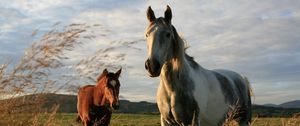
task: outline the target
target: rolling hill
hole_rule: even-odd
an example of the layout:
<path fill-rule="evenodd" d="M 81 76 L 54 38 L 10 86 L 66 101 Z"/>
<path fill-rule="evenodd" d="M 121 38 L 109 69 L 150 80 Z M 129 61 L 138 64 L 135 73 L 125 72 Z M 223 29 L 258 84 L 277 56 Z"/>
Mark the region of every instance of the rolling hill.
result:
<path fill-rule="evenodd" d="M 45 110 L 50 110 L 53 106 L 58 105 L 59 105 L 58 112 L 69 113 L 77 113 L 77 96 L 75 95 L 70 95 L 58 94 L 46 93 L 48 94 L 28 95 L 15 98 L 14 97 L 14 101 L 33 101 L 42 99 L 43 101 L 43 103 L 42 108 Z M 120 100 L 120 109 L 114 112 L 125 113 L 158 113 L 158 109 L 156 104 L 144 101 L 138 102 L 131 102 L 127 100 Z M 0 106 L 1 104 L 7 100 L 0 100 Z"/>
<path fill-rule="evenodd" d="M 279 105 L 279 107 L 286 108 L 300 108 L 300 100 L 293 100 L 295 101 L 286 102 Z"/>
<path fill-rule="evenodd" d="M 293 115 L 295 113 L 299 113 L 300 111 L 300 100 L 288 102 L 278 105 L 271 104 L 267 105 L 253 105 L 253 114 L 254 116 L 265 117 L 289 117 Z M 39 97 L 44 99 L 43 105 L 42 108 L 46 110 L 50 110 L 54 105 L 59 105 L 59 107 L 58 112 L 67 113 L 76 113 L 77 111 L 76 105 L 77 103 L 77 96 L 73 95 L 53 94 L 39 94 Z M 138 102 L 133 102 L 126 100 L 120 100 L 120 109 L 114 112 L 121 113 L 137 113 L 142 114 L 140 113 L 151 114 L 159 114 L 157 104 L 144 101 Z M 25 96 L 22 96 L 14 99 L 19 100 L 25 100 L 23 99 L 34 100 L 37 96 L 35 95 L 29 95 Z M 6 100 L 1 100 L 0 103 L 5 101 Z"/>
<path fill-rule="evenodd" d="M 263 106 L 273 107 L 286 108 L 300 108 L 300 100 L 293 100 L 295 101 L 291 101 L 283 103 L 278 105 L 274 104 L 264 104 Z"/>

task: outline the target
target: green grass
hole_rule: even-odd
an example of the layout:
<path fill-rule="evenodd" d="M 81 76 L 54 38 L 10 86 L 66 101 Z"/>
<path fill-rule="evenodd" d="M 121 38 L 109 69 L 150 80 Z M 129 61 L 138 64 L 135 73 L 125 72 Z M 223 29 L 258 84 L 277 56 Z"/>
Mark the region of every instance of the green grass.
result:
<path fill-rule="evenodd" d="M 111 126 L 160 126 L 160 116 L 158 115 L 137 114 L 124 114 L 114 113 L 112 117 L 111 124 Z M 294 120 L 298 122 L 296 123 L 294 123 L 292 118 L 255 118 L 254 116 L 252 126 L 292 126 L 294 125 L 292 124 L 297 124 L 293 126 L 299 126 L 300 126 L 300 119 L 298 118 L 297 118 Z M 64 114 L 57 114 L 56 117 L 57 119 L 55 120 L 57 125 L 72 126 L 79 126 L 82 124 L 75 123 L 76 114 L 62 113 Z"/>
<path fill-rule="evenodd" d="M 116 113 L 112 115 L 112 117 L 110 125 L 113 126 L 160 126 L 160 119 L 159 115 L 154 115 L 136 114 L 116 114 Z M 61 114 L 56 114 L 56 118 L 53 122 L 57 125 L 68 126 L 81 126 L 81 123 L 77 123 L 75 120 L 77 115 L 73 113 L 63 113 Z"/>
<path fill-rule="evenodd" d="M 111 122 L 111 126 L 160 126 L 160 119 L 159 115 L 154 115 L 136 114 L 113 114 L 113 116 Z"/>
<path fill-rule="evenodd" d="M 160 126 L 160 117 L 159 115 L 139 114 L 125 114 L 113 113 L 113 114 L 110 126 Z M 47 122 L 50 116 L 49 114 L 43 114 L 39 116 L 38 117 L 38 121 L 36 121 L 37 124 L 33 123 L 29 123 L 34 119 L 27 118 L 33 116 L 30 114 L 18 114 L 16 117 L 15 115 L 13 120 L 12 120 L 7 117 L 3 118 L 0 119 L 0 125 L 5 125 L 9 126 L 9 125 L 13 126 L 22 125 L 26 124 L 27 125 L 45 125 Z M 300 118 L 253 118 L 253 122 L 252 126 L 300 126 Z M 75 121 L 77 114 L 73 113 L 57 113 L 51 121 L 50 119 L 50 126 L 81 126 L 82 124 Z M 27 122 L 23 120 L 27 120 L 28 124 L 25 123 Z M 21 123 L 20 124 L 21 119 L 23 122 Z M 8 122 L 6 121 L 11 120 Z M 13 122 L 15 123 L 10 123 Z"/>

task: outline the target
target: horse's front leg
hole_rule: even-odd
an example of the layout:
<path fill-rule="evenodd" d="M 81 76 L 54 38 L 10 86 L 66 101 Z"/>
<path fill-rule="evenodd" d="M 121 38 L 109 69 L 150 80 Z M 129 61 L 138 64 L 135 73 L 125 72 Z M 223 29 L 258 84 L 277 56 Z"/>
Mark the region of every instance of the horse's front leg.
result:
<path fill-rule="evenodd" d="M 191 126 L 200 126 L 200 121 L 198 119 L 194 119 L 196 120 L 193 120 Z"/>
<path fill-rule="evenodd" d="M 104 125 L 102 126 L 109 126 L 111 117 L 111 113 L 107 114 L 102 118 L 104 119 L 100 121 L 103 122 Z"/>
<path fill-rule="evenodd" d="M 93 123 L 91 121 L 85 120 L 84 122 L 83 120 L 83 125 L 86 126 L 93 126 Z"/>
<path fill-rule="evenodd" d="M 200 119 L 197 112 L 198 111 L 194 111 L 192 123 L 191 125 L 194 126 L 200 126 Z"/>
<path fill-rule="evenodd" d="M 161 114 L 161 126 L 170 126 L 167 122 L 163 117 Z"/>

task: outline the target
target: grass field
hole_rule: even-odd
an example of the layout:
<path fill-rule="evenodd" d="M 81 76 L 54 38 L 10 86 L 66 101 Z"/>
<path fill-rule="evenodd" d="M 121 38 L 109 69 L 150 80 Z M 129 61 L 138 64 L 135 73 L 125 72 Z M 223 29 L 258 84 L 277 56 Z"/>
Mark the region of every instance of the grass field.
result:
<path fill-rule="evenodd" d="M 160 118 L 158 115 L 154 115 L 136 114 L 113 114 L 110 126 L 160 126 Z M 71 113 L 66 113 L 62 114 L 57 114 L 56 118 L 58 118 L 53 122 L 58 125 L 71 126 L 81 126 L 81 123 L 77 123 L 75 120 L 76 118 L 76 114 Z"/>
<path fill-rule="evenodd" d="M 160 119 L 159 115 L 134 114 L 115 114 L 117 113 L 113 114 L 111 122 L 111 126 L 160 126 Z M 77 115 L 74 113 L 59 113 L 54 116 L 54 118 L 49 121 L 49 115 L 43 115 L 39 116 L 38 123 L 37 125 L 41 125 L 60 126 L 81 126 L 81 123 L 77 123 L 75 120 Z M 300 126 L 300 118 L 253 118 L 253 122 L 252 126 Z M 26 114 L 21 114 L 23 115 L 19 115 L 18 120 L 14 120 L 14 123 L 9 123 L 5 121 L 10 120 L 4 118 L 0 119 L 0 126 L 5 125 L 9 126 L 9 125 L 13 126 L 18 125 L 27 125 L 23 123 L 17 123 L 19 119 L 20 120 L 25 120 L 26 118 Z"/>

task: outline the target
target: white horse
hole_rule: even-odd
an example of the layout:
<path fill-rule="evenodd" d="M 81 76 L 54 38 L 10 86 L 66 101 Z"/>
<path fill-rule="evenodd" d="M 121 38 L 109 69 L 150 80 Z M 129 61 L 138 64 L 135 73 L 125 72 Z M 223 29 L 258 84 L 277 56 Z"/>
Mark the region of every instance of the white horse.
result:
<path fill-rule="evenodd" d="M 147 40 L 148 58 L 145 63 L 145 67 L 150 77 L 156 77 L 160 76 L 160 84 L 157 93 L 157 102 L 161 116 L 161 125 L 166 126 L 186 126 L 190 125 L 197 126 L 215 126 L 222 125 L 224 121 L 228 118 L 228 113 L 232 113 L 230 118 L 234 119 L 241 125 L 249 125 L 251 121 L 251 109 L 250 86 L 248 81 L 236 72 L 225 70 L 207 70 L 196 63 L 190 56 L 185 53 L 185 44 L 176 31 L 175 27 L 171 23 L 172 13 L 170 8 L 168 5 L 163 17 L 156 18 L 150 6 L 147 11 L 147 17 L 149 24 L 145 33 Z"/>

